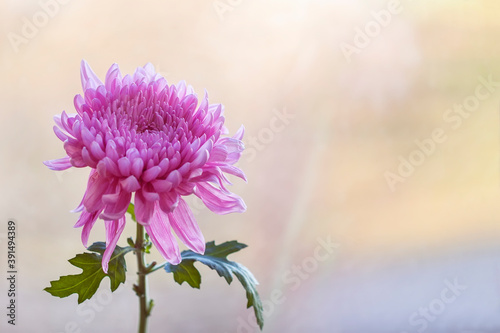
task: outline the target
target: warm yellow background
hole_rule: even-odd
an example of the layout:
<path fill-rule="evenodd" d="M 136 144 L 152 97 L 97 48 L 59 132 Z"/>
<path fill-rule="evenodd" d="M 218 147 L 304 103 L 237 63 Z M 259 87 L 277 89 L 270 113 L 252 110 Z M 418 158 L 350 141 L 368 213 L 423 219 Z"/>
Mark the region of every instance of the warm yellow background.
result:
<path fill-rule="evenodd" d="M 227 125 L 232 134 L 244 123 L 247 147 L 260 148 L 252 159 L 247 153 L 238 164 L 248 175 L 248 185 L 237 179 L 232 189 L 246 200 L 248 211 L 240 215 L 217 216 L 206 209 L 197 209 L 196 216 L 207 240 L 238 240 L 250 246 L 232 258 L 248 266 L 259 279 L 261 296 L 268 301 L 273 290 L 281 290 L 287 299 L 270 311 L 264 332 L 411 332 L 417 328 L 408 325 L 409 314 L 439 295 L 445 278 L 467 280 L 447 264 L 473 275 L 468 284 L 469 295 L 482 286 L 492 298 L 490 311 L 500 316 L 500 275 L 497 271 L 500 239 L 499 182 L 499 91 L 498 86 L 456 130 L 442 118 L 449 109 L 473 95 L 481 77 L 500 81 L 500 7 L 497 1 L 401 1 L 401 12 L 348 61 L 341 50 L 342 43 L 352 44 L 357 30 L 374 20 L 370 13 L 387 8 L 388 1 L 244 1 L 66 1 L 27 43 L 12 46 L 9 33 L 22 34 L 23 25 L 43 9 L 37 1 L 1 0 L 0 5 L 0 220 L 1 272 L 5 272 L 5 222 L 12 217 L 18 222 L 18 326 L 9 327 L 1 310 L 1 332 L 135 332 L 138 301 L 131 290 L 136 265 L 130 254 L 127 286 L 109 300 L 105 292 L 96 303 L 77 310 L 76 296 L 58 300 L 41 290 L 60 275 L 79 272 L 65 261 L 83 250 L 79 230 L 71 228 L 78 216 L 68 212 L 80 202 L 89 170 L 54 172 L 43 166 L 41 161 L 64 156 L 62 144 L 52 132 L 52 116 L 64 110 L 73 112 L 73 95 L 80 93 L 79 60 L 86 59 L 101 78 L 115 61 L 126 74 L 150 61 L 172 84 L 185 79 L 201 96 L 206 88 L 212 102 L 225 104 Z M 151 332 L 236 332 L 240 318 L 247 318 L 244 294 L 237 281 L 229 287 L 213 272 L 205 268 L 201 291 L 175 284 L 171 277 L 159 272 L 151 277 L 150 291 L 156 303 L 151 320 Z M 400 156 L 406 158 L 418 148 L 414 141 L 429 139 L 436 128 L 442 129 L 447 137 L 404 182 L 397 183 L 392 192 L 383 174 L 397 171 Z M 293 290 L 283 277 L 289 269 L 314 255 L 319 238 L 335 240 L 340 246 Z M 286 111 L 294 117 L 258 147 L 248 139 L 266 137 L 276 113 Z M 463 260 L 472 256 L 473 263 L 487 256 L 493 270 L 484 284 L 476 281 L 485 272 L 469 270 Z M 468 329 L 500 329 L 499 319 L 478 317 L 464 310 L 470 317 Z M 407 279 L 417 282 L 427 278 L 436 286 L 420 301 L 411 302 L 420 294 Z M 449 305 L 446 313 L 481 301 L 481 293 Z M 429 325 L 428 332 L 446 331 L 445 315 Z M 103 228 L 95 227 L 90 240 L 104 240 Z M 6 304 L 6 284 L 2 284 L 0 309 Z M 134 233 L 130 223 L 119 244 Z M 222 3 L 229 6 L 225 12 L 215 8 Z M 383 284 L 386 292 L 375 292 Z"/>

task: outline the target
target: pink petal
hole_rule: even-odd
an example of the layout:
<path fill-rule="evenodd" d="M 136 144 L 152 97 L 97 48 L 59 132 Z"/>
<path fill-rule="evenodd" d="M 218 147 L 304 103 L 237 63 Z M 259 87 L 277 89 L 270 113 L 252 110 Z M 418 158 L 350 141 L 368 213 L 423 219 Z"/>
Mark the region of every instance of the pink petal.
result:
<path fill-rule="evenodd" d="M 152 242 L 165 259 L 172 264 L 176 265 L 176 264 L 180 263 L 181 259 L 179 248 L 174 235 L 172 234 L 171 229 L 167 215 L 157 206 L 156 206 L 154 213 L 150 221 L 149 225 L 145 226 L 146 231 Z"/>
<path fill-rule="evenodd" d="M 82 242 L 85 247 L 87 247 L 88 240 L 90 232 L 97 219 L 98 214 L 99 216 L 100 211 L 97 211 L 93 213 L 88 217 L 86 222 L 83 226 L 81 237 Z"/>
<path fill-rule="evenodd" d="M 142 82 L 147 78 L 147 74 L 145 69 L 142 67 L 138 67 L 134 73 L 133 77 L 133 81 L 138 85 Z"/>
<path fill-rule="evenodd" d="M 121 219 L 110 221 L 105 219 L 106 237 L 106 249 L 103 254 L 102 263 L 103 270 L 106 274 L 108 271 L 108 267 L 109 261 L 115 248 L 118 241 L 125 227 L 126 221 L 125 217 L 119 218 Z"/>
<path fill-rule="evenodd" d="M 53 128 L 54 132 L 59 139 L 64 142 L 64 141 L 68 139 L 68 135 L 62 131 L 59 127 L 55 126 L 53 126 Z"/>
<path fill-rule="evenodd" d="M 209 157 L 208 162 L 212 163 L 217 162 L 225 162 L 227 158 L 228 154 L 228 150 L 225 146 L 220 144 L 216 144 L 211 151 Z"/>
<path fill-rule="evenodd" d="M 233 137 L 233 139 L 242 140 L 242 139 L 244 135 L 244 127 L 242 124 L 240 127 Z"/>
<path fill-rule="evenodd" d="M 246 206 L 242 199 L 238 196 L 232 193 L 225 193 L 221 190 L 208 183 L 198 183 L 195 189 L 195 193 L 204 203 L 210 210 L 218 214 L 226 214 L 234 212 L 243 212 L 246 210 Z"/>
<path fill-rule="evenodd" d="M 182 176 L 178 170 L 174 170 L 167 176 L 166 180 L 172 183 L 172 187 L 174 188 L 178 186 L 182 180 Z"/>
<path fill-rule="evenodd" d="M 205 250 L 205 241 L 202 233 L 193 215 L 191 210 L 184 200 L 180 198 L 177 208 L 171 213 L 167 214 L 171 225 L 173 229 L 182 242 L 188 246 L 192 250 L 198 253 L 203 254 Z"/>
<path fill-rule="evenodd" d="M 142 194 L 144 198 L 148 201 L 153 202 L 159 200 L 159 194 L 156 192 L 151 184 L 144 184 L 142 190 Z"/>
<path fill-rule="evenodd" d="M 90 152 L 94 158 L 96 160 L 100 160 L 107 156 L 106 155 L 106 154 L 102 149 L 97 142 L 98 141 L 93 141 L 90 145 Z"/>
<path fill-rule="evenodd" d="M 103 219 L 107 220 L 118 219 L 122 217 L 126 212 L 131 200 L 132 194 L 124 190 L 115 194 L 109 194 L 103 196 L 103 201 L 107 201 L 104 199 L 110 198 L 111 200 L 116 202 L 107 202 L 105 206 L 104 212 L 99 216 Z"/>
<path fill-rule="evenodd" d="M 144 67 L 144 72 L 146 76 L 147 81 L 150 82 L 154 81 L 157 78 L 159 78 L 159 76 L 156 72 L 153 64 L 149 63 L 147 63 Z"/>
<path fill-rule="evenodd" d="M 162 210 L 166 213 L 169 213 L 173 211 L 177 206 L 179 202 L 179 196 L 175 191 L 172 191 L 168 192 L 160 193 L 159 205 Z"/>
<path fill-rule="evenodd" d="M 229 191 L 224 187 L 224 183 L 231 184 L 231 183 L 224 173 L 222 171 L 220 167 L 216 165 L 212 165 L 208 167 L 205 167 L 203 172 L 200 176 L 190 179 L 190 181 L 198 183 L 201 182 L 211 182 L 218 185 L 223 191 L 229 193 Z"/>
<path fill-rule="evenodd" d="M 120 181 L 122 188 L 129 192 L 134 192 L 140 189 L 141 187 L 137 179 L 132 175 L 127 178 Z"/>
<path fill-rule="evenodd" d="M 75 156 L 80 155 L 81 155 L 81 150 L 83 146 L 81 143 L 75 140 L 71 140 L 69 139 L 64 142 L 63 146 L 67 154 L 72 158 Z"/>
<path fill-rule="evenodd" d="M 83 202 L 83 198 L 82 200 L 78 206 L 74 209 L 69 212 L 73 212 L 72 213 L 82 212 L 84 208 Z"/>
<path fill-rule="evenodd" d="M 86 165 L 91 167 L 92 168 L 96 168 L 97 166 L 97 164 L 95 160 L 91 157 L 89 152 L 87 148 L 85 147 L 83 147 L 81 151 L 82 160 L 83 160 Z"/>
<path fill-rule="evenodd" d="M 98 215 L 98 212 L 92 212 L 92 213 L 85 210 L 83 210 L 80 215 L 79 219 L 77 221 L 74 226 L 74 228 L 78 228 L 88 223 L 96 220 Z"/>
<path fill-rule="evenodd" d="M 132 163 L 131 167 L 131 171 L 133 175 L 137 178 L 140 178 L 143 170 L 144 165 L 144 161 L 140 158 L 135 158 Z"/>
<path fill-rule="evenodd" d="M 135 213 L 137 221 L 143 225 L 147 225 L 149 224 L 154 211 L 155 206 L 155 202 L 146 200 L 142 192 L 142 190 L 138 190 L 135 195 Z"/>
<path fill-rule="evenodd" d="M 170 190 L 172 187 L 172 183 L 169 181 L 168 180 L 156 179 L 151 183 L 156 191 L 159 192 L 163 192 L 170 191 Z"/>
<path fill-rule="evenodd" d="M 79 205 L 74 209 L 70 212 L 76 213 L 77 212 L 81 212 L 85 209 L 84 204 L 85 193 Z M 91 169 L 90 173 L 89 174 L 89 180 L 96 171 L 95 169 Z"/>
<path fill-rule="evenodd" d="M 103 84 L 85 60 L 82 60 L 81 65 L 81 79 L 82 87 L 84 91 L 88 89 L 97 89 L 98 86 Z"/>
<path fill-rule="evenodd" d="M 196 183 L 192 182 L 185 182 L 181 184 L 175 189 L 175 192 L 182 196 L 187 196 L 193 194 Z"/>
<path fill-rule="evenodd" d="M 103 208 L 102 197 L 109 189 L 109 180 L 100 176 L 98 172 L 92 172 L 89 178 L 86 193 L 85 192 L 83 203 L 86 209 L 91 212 L 102 209 Z"/>
<path fill-rule="evenodd" d="M 232 165 L 220 165 L 219 168 L 223 171 L 227 173 L 231 174 L 238 177 L 242 179 L 246 182 L 247 180 L 245 175 L 241 169 Z"/>
<path fill-rule="evenodd" d="M 159 174 L 161 172 L 161 168 L 158 166 L 152 166 L 154 167 L 150 168 L 144 172 L 143 172 L 142 176 L 142 180 L 145 182 L 150 182 L 155 179 Z"/>
<path fill-rule="evenodd" d="M 213 150 L 210 153 L 206 150 L 198 151 L 198 152 L 193 159 L 191 163 L 191 168 L 194 169 L 202 166 L 212 157 L 211 154 L 213 154 L 215 149 L 211 149 Z M 224 159 L 221 160 L 225 160 L 225 156 L 228 154 L 224 154 Z"/>
<path fill-rule="evenodd" d="M 233 164 L 237 162 L 241 156 L 242 152 L 243 152 L 244 148 L 243 142 L 237 139 L 231 138 L 222 138 L 217 141 L 216 146 L 224 146 L 227 155 L 224 161 L 229 164 Z M 211 161 L 211 159 L 208 160 Z"/>
<path fill-rule="evenodd" d="M 121 73 L 118 65 L 115 62 L 109 69 L 106 75 L 105 80 L 105 86 L 106 90 L 112 92 L 115 86 L 115 80 L 119 82 L 121 82 Z"/>
<path fill-rule="evenodd" d="M 74 104 L 75 108 L 80 116 L 84 113 L 83 112 L 82 106 L 86 103 L 85 102 L 83 98 L 80 94 L 79 94 L 74 97 Z"/>
<path fill-rule="evenodd" d="M 179 82 L 176 87 L 177 89 L 177 94 L 179 98 L 179 99 L 183 99 L 185 97 L 187 88 L 186 86 L 186 82 L 183 80 Z"/>
<path fill-rule="evenodd" d="M 130 175 L 131 168 L 131 164 L 129 159 L 125 157 L 120 157 L 122 158 L 118 159 L 118 168 L 122 175 L 126 177 Z"/>
<path fill-rule="evenodd" d="M 51 160 L 47 161 L 44 161 L 43 164 L 47 166 L 49 169 L 59 171 L 65 170 L 73 166 L 70 162 L 70 158 L 67 156 L 60 159 Z"/>
<path fill-rule="evenodd" d="M 82 157 L 80 153 L 79 155 L 77 155 L 71 156 L 70 161 L 72 165 L 72 166 L 80 168 L 85 167 L 87 166 L 85 162 L 84 162 Z"/>

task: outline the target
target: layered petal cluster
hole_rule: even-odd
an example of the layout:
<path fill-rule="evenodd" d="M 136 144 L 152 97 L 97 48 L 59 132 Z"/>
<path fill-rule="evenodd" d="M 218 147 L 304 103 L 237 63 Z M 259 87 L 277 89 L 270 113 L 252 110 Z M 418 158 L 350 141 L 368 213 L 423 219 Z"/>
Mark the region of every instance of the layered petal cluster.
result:
<path fill-rule="evenodd" d="M 155 71 L 151 64 L 137 68 L 134 74 L 122 76 L 116 63 L 108 71 L 103 84 L 86 62 L 82 61 L 80 73 L 84 95 L 76 95 L 74 101 L 77 114 L 69 115 L 64 112 L 55 118 L 54 132 L 63 143 L 67 156 L 60 159 L 43 162 L 52 170 L 63 170 L 73 167 L 91 167 L 91 172 L 83 199 L 76 211 L 82 213 L 74 227 L 82 227 L 82 242 L 86 248 L 90 231 L 98 218 L 103 218 L 106 229 L 106 250 L 103 257 L 103 269 L 107 272 L 109 259 L 125 226 L 125 214 L 133 196 L 137 221 L 144 225 L 153 243 L 166 260 L 173 264 L 180 263 L 180 252 L 174 234 L 193 251 L 203 253 L 205 249 L 204 238 L 190 209 L 182 197 L 193 194 L 199 197 L 210 210 L 219 214 L 246 211 L 246 206 L 241 198 L 227 190 L 224 184 L 231 184 L 224 173 L 234 175 L 246 181 L 244 173 L 234 165 L 239 159 L 244 148 L 242 141 L 243 127 L 232 137 L 226 137 L 227 131 L 224 125 L 223 106 L 219 104 L 209 104 L 207 93 L 200 101 L 192 88 L 184 82 L 172 86 Z"/>

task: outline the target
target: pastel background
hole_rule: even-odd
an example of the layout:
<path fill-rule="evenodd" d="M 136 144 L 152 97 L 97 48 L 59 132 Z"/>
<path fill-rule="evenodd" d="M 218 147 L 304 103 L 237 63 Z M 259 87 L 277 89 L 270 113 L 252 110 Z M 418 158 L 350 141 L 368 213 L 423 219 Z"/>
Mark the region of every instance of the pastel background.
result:
<path fill-rule="evenodd" d="M 223 241 L 237 239 L 250 247 L 231 257 L 249 267 L 260 282 L 259 290 L 266 307 L 265 332 L 477 332 L 500 332 L 500 191 L 499 166 L 500 36 L 499 3 L 492 0 L 409 1 L 286 0 L 276 1 L 136 1 L 0 0 L 0 277 L 0 332 L 136 332 L 138 300 L 130 287 L 135 280 L 135 260 L 130 254 L 127 283 L 111 296 L 106 290 L 107 279 L 93 300 L 77 307 L 76 295 L 60 300 L 43 291 L 51 279 L 80 272 L 66 261 L 84 249 L 80 241 L 80 230 L 72 228 L 78 215 L 68 212 L 77 206 L 84 192 L 88 170 L 49 171 L 41 161 L 62 157 L 65 152 L 52 130 L 54 113 L 73 112 L 73 95 L 80 93 L 79 62 L 85 58 L 101 78 L 115 61 L 126 74 L 150 61 L 171 84 L 185 79 L 201 96 L 207 88 L 211 102 L 225 104 L 226 124 L 232 134 L 244 123 L 247 152 L 238 164 L 247 174 L 248 184 L 236 179 L 232 190 L 246 200 L 248 212 L 219 217 L 189 200 L 207 240 Z M 201 290 L 177 285 L 169 275 L 158 272 L 150 276 L 150 291 L 156 303 L 150 323 L 151 332 L 254 332 L 251 310 L 245 309 L 245 293 L 236 280 L 230 287 L 214 272 L 202 267 L 203 280 Z M 6 223 L 12 217 L 18 223 L 18 314 L 15 328 L 6 324 Z M 105 239 L 102 226 L 91 233 L 91 242 Z M 119 244 L 123 245 L 135 229 L 130 222 Z"/>

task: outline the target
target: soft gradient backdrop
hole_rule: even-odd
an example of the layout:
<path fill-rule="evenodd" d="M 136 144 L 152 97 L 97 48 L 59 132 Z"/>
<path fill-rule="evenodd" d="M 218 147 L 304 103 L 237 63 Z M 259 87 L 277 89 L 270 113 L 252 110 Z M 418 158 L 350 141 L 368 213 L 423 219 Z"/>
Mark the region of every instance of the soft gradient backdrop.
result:
<path fill-rule="evenodd" d="M 62 157 L 65 152 L 52 130 L 54 113 L 73 112 L 73 96 L 81 91 L 79 73 L 80 59 L 86 59 L 101 78 L 115 61 L 126 74 L 150 61 L 171 84 L 186 79 L 201 96 L 207 88 L 211 102 L 225 104 L 226 124 L 232 134 L 244 123 L 247 152 L 238 164 L 248 175 L 248 185 L 237 179 L 232 189 L 244 198 L 249 208 L 245 214 L 218 216 L 189 200 L 207 240 L 223 241 L 237 239 L 250 247 L 231 257 L 249 267 L 260 282 L 259 290 L 266 307 L 265 332 L 470 332 L 500 332 L 500 200 L 499 161 L 500 37 L 499 3 L 493 0 L 415 1 L 282 0 L 278 1 L 136 1 L 0 0 L 0 271 L 0 332 L 136 332 L 138 302 L 131 288 L 136 276 L 134 256 L 128 255 L 128 281 L 110 296 L 106 279 L 94 299 L 77 307 L 76 295 L 60 300 L 42 290 L 61 275 L 79 273 L 66 260 L 83 251 L 79 229 L 72 229 L 78 215 L 70 213 L 83 196 L 89 170 L 49 171 L 41 161 Z M 177 285 L 170 276 L 159 271 L 150 277 L 150 291 L 156 303 L 151 319 L 151 332 L 254 332 L 251 310 L 245 309 L 245 293 L 236 280 L 230 287 L 214 272 L 202 266 L 203 280 L 201 291 Z M 17 326 L 7 325 L 6 236 L 8 218 L 17 220 L 18 290 Z M 105 239 L 102 226 L 91 233 L 91 242 Z M 135 229 L 130 222 L 119 244 L 123 245 Z"/>

